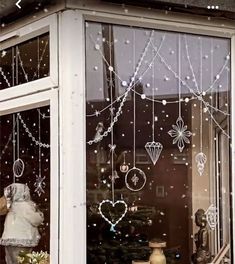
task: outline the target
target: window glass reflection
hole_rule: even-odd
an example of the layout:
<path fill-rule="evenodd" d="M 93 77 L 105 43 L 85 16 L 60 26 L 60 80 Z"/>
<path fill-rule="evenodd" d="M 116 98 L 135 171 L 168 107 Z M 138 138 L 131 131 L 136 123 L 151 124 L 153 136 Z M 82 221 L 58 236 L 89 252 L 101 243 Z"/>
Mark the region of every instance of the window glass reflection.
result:
<path fill-rule="evenodd" d="M 49 76 L 49 67 L 50 69 L 49 60 L 49 34 L 47 33 L 34 38 L 29 40 L 7 49 L 1 51 L 1 64 L 0 77 L 1 89 L 9 88 L 9 87 L 25 83 Z"/>
<path fill-rule="evenodd" d="M 29 252 L 33 250 L 37 252 L 43 251 L 49 253 L 50 243 L 50 110 L 48 106 L 8 115 L 0 116 L 0 140 L 1 144 L 0 157 L 0 196 L 7 198 L 7 202 L 8 210 L 3 213 L 1 205 L 0 216 L 0 255 L 1 263 L 6 264 L 15 263 L 17 257 L 20 253 L 20 251 Z"/>
<path fill-rule="evenodd" d="M 148 260 L 151 253 L 149 243 L 167 242 L 164 252 L 168 263 L 180 263 L 187 264 L 203 255 L 206 263 L 212 260 L 224 243 L 230 243 L 230 225 L 227 220 L 230 216 L 230 190 L 231 186 L 229 173 L 230 165 L 228 158 L 226 162 L 223 157 L 229 157 L 230 85 L 230 43 L 228 39 L 138 28 L 125 26 L 86 22 L 86 78 L 87 174 L 87 258 L 89 263 L 130 263 L 134 260 Z M 195 213 L 201 221 L 195 220 Z M 197 240 L 197 236 L 204 237 Z"/>

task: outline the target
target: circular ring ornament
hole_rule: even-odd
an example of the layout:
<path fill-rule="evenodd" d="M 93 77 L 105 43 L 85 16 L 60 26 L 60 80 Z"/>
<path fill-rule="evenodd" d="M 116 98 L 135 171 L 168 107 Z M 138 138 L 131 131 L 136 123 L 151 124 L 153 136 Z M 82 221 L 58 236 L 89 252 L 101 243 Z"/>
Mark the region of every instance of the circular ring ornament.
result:
<path fill-rule="evenodd" d="M 16 178 L 20 178 L 23 174 L 25 166 L 23 160 L 19 158 L 16 160 L 15 161 L 13 165 L 13 173 Z"/>
<path fill-rule="evenodd" d="M 136 167 L 131 167 L 133 168 L 129 169 L 125 176 L 125 182 L 126 186 L 129 190 L 137 192 L 138 191 L 142 190 L 146 183 L 147 178 L 146 177 L 145 172 L 140 169 Z"/>

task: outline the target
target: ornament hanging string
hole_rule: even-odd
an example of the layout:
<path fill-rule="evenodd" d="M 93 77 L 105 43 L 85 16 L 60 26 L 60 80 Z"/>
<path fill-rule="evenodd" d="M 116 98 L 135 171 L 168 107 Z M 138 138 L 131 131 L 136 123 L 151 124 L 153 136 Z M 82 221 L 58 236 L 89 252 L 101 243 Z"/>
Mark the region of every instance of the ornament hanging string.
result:
<path fill-rule="evenodd" d="M 202 40 L 200 37 L 200 93 L 202 97 L 203 90 L 202 75 Z M 203 141 L 202 137 L 203 127 L 201 126 L 203 126 L 202 122 L 203 116 L 202 110 L 203 112 L 202 105 L 202 100 L 200 100 L 200 152 L 202 152 L 202 139 Z"/>
<path fill-rule="evenodd" d="M 202 152 L 203 136 L 202 138 L 203 128 L 203 104 L 202 106 L 203 102 L 204 101 L 200 100 L 200 128 L 199 132 L 200 140 L 200 149 L 199 153 L 195 156 L 195 160 L 197 165 L 197 169 L 200 176 L 202 176 L 204 171 L 205 166 L 207 159 L 206 155 Z M 199 45 L 200 63 L 199 67 L 200 67 L 200 92 L 201 98 L 203 95 L 203 90 L 202 71 L 202 40 L 203 39 L 199 38 Z"/>
<path fill-rule="evenodd" d="M 16 143 L 15 134 L 16 134 L 15 130 L 16 126 L 16 121 L 15 114 L 13 114 L 13 137 L 12 141 L 13 147 L 13 164 L 15 163 L 16 157 L 15 149 Z M 15 178 L 16 178 L 13 172 L 13 183 L 15 183 Z"/>
<path fill-rule="evenodd" d="M 145 47 L 135 71 L 132 76 L 130 84 L 129 84 L 125 93 L 124 93 L 115 100 L 114 99 L 113 104 L 120 101 L 121 99 L 121 98 L 125 97 L 127 92 L 131 90 L 134 91 L 133 87 L 142 80 L 142 79 L 148 71 L 150 68 L 150 66 L 156 58 L 157 56 L 157 54 L 155 54 L 146 70 L 140 75 L 135 84 L 132 80 L 133 80 L 133 76 L 137 76 L 139 69 L 142 64 L 142 62 L 148 50 L 153 33 L 153 31 L 152 30 L 151 35 Z M 96 109 L 95 113 L 86 115 L 88 117 L 98 116 L 98 115 L 111 107 L 111 104 L 98 111 Z M 162 46 L 165 39 L 165 35 L 164 35 L 161 40 L 161 42 L 156 52 L 158 53 L 160 50 Z M 105 59 L 104 61 L 107 65 L 108 67 L 112 66 L 111 67 L 113 66 L 109 64 L 107 60 Z M 121 80 L 122 83 L 123 81 L 118 75 L 118 79 Z M 113 72 L 117 77 L 117 74 L 114 70 Z M 100 50 L 103 58 L 104 56 Z M 158 102 L 161 103 L 161 101 Z M 123 102 L 123 99 L 122 100 Z"/>
<path fill-rule="evenodd" d="M 42 154 L 41 149 L 42 145 L 40 144 L 38 144 L 38 165 L 39 163 L 38 171 L 38 175 L 36 175 L 36 180 L 34 184 L 35 188 L 34 192 L 36 192 L 40 198 L 41 194 L 42 196 L 42 193 L 45 193 L 44 187 L 45 189 L 46 183 L 44 181 L 46 177 L 42 177 L 42 159 L 41 161 Z M 38 137 L 40 143 L 41 141 L 41 120 L 40 109 L 38 109 Z"/>
<path fill-rule="evenodd" d="M 127 207 L 128 207 L 124 200 L 117 200 L 115 203 L 115 178 L 116 174 L 114 172 L 114 155 L 115 147 L 114 142 L 113 127 L 111 127 L 110 135 L 111 137 L 111 144 L 109 144 L 110 149 L 111 153 L 111 181 L 112 201 L 108 200 L 104 200 L 99 203 L 98 209 L 101 216 L 106 222 L 110 224 L 110 231 L 112 232 L 116 232 L 115 227 L 123 218 L 126 215 L 127 211 Z M 112 217 L 105 215 L 102 210 L 104 204 L 111 206 L 113 208 L 118 205 L 120 205 L 120 204 L 124 206 L 124 210 L 120 216 L 117 220 L 113 220 Z M 114 110 L 113 107 L 113 79 L 112 81 L 113 75 L 113 67 L 109 66 L 108 68 L 109 72 L 109 81 L 108 86 L 110 90 L 111 104 L 110 113 L 111 119 L 111 123 L 113 123 Z M 112 41 L 112 34 L 111 27 L 109 24 L 109 43 L 108 41 L 109 47 L 109 64 L 112 65 L 112 44 L 111 39 Z"/>
<path fill-rule="evenodd" d="M 16 178 L 20 178 L 23 174 L 25 166 L 23 161 L 24 160 L 20 159 L 20 131 L 18 115 L 17 114 L 17 118 L 15 118 L 15 114 L 13 114 L 13 127 L 16 127 L 16 133 L 14 128 L 13 145 L 13 168 L 12 166 L 13 172 L 13 183 L 15 183 Z M 16 135 L 16 140 L 15 137 L 15 133 Z"/>
<path fill-rule="evenodd" d="M 133 163 L 134 169 L 136 166 L 136 95 L 137 94 L 133 93 Z M 136 37 L 135 34 L 135 30 L 133 30 L 133 60 L 134 64 L 132 65 L 135 65 L 135 59 L 136 61 L 135 54 L 135 40 L 136 42 L 135 37 Z M 135 89 L 135 76 L 133 77 L 134 79 L 134 91 Z"/>
<path fill-rule="evenodd" d="M 1 161 L 2 157 L 5 153 L 6 149 L 7 149 L 10 142 L 13 142 L 13 136 L 15 129 L 16 122 L 15 124 L 14 121 L 14 117 L 13 119 L 13 127 L 12 131 L 9 136 L 7 142 L 4 147 L 2 151 L 1 152 L 0 159 Z M 14 157 L 13 159 L 13 164 L 14 162 Z M 13 150 L 14 152 L 14 148 L 13 146 Z"/>
<path fill-rule="evenodd" d="M 150 158 L 154 165 L 155 165 L 158 160 L 163 149 L 163 145 L 159 142 L 155 142 L 155 102 L 155 61 L 153 61 L 152 64 L 152 141 L 148 142 L 145 144 L 145 148 Z M 153 58 L 154 56 L 155 51 L 153 48 L 152 50 Z"/>
<path fill-rule="evenodd" d="M 193 134 L 188 130 L 187 129 L 187 125 L 184 124 L 184 121 L 182 117 L 181 108 L 181 35 L 179 32 L 178 37 L 178 77 L 179 75 L 178 82 L 178 90 L 179 102 L 178 117 L 176 121 L 175 125 L 172 125 L 172 129 L 168 131 L 168 134 L 173 138 L 173 144 L 177 144 L 179 151 L 182 152 L 185 147 L 185 143 L 189 144 L 191 140 L 187 139 Z"/>
<path fill-rule="evenodd" d="M 125 176 L 125 183 L 127 188 L 132 191 L 140 191 L 145 186 L 146 182 L 146 176 L 144 172 L 141 169 L 137 168 L 136 167 L 136 95 L 137 94 L 133 93 L 133 167 L 129 170 L 127 172 Z M 136 61 L 135 54 L 136 50 L 135 49 L 135 30 L 133 30 L 133 65 L 135 68 L 135 59 Z M 141 186 L 140 187 L 136 187 L 137 183 L 139 182 L 140 178 L 139 176 L 141 176 L 143 178 L 143 182 Z M 131 181 L 134 184 L 130 184 L 129 179 L 130 177 Z M 152 31 L 151 38 L 153 37 L 153 33 Z M 134 77 L 134 84 L 135 82 L 135 75 Z M 139 175 L 137 177 L 137 172 Z M 133 173 L 133 177 L 132 175 Z"/>
<path fill-rule="evenodd" d="M 154 77 L 155 71 L 155 64 L 153 61 L 152 68 L 152 141 L 154 141 L 155 133 L 155 101 L 154 103 L 155 95 L 155 75 Z M 154 54 L 154 48 L 153 50 L 153 56 Z"/>
<path fill-rule="evenodd" d="M 122 109 L 129 93 L 131 90 L 131 88 L 134 83 L 136 77 L 138 73 L 143 60 L 145 56 L 147 51 L 150 44 L 151 39 L 153 35 L 153 31 L 152 31 L 148 42 L 140 59 L 137 65 L 133 75 L 126 91 L 124 95 L 117 111 L 115 114 L 113 121 L 114 122 L 111 122 L 107 130 L 102 133 L 98 139 L 91 140 L 87 142 L 90 146 L 91 145 L 100 141 L 110 133 L 112 128 L 117 121 L 118 121 L 118 117 L 121 115 Z"/>
<path fill-rule="evenodd" d="M 181 36 L 179 33 L 178 40 L 178 66 L 179 64 L 178 69 L 178 73 L 179 77 L 182 77 L 181 76 Z M 182 78 L 180 78 L 178 80 L 178 92 L 179 108 L 179 117 L 182 118 L 181 113 L 181 83 L 180 79 Z"/>
<path fill-rule="evenodd" d="M 115 201 L 115 189 L 114 183 L 115 185 L 114 170 L 114 139 L 113 132 L 113 128 L 112 126 L 111 133 L 111 173 L 112 197 L 113 205 Z M 111 110 L 110 108 L 111 124 L 113 121 L 113 114 L 114 116 L 113 107 L 113 82 L 112 80 L 113 76 L 113 72 L 110 67 L 110 66 L 108 67 L 109 73 L 109 85 L 111 101 Z M 112 36 L 111 27 L 109 24 L 109 57 L 110 61 L 109 65 L 112 65 L 112 42 L 111 44 Z"/>
<path fill-rule="evenodd" d="M 186 82 L 182 80 L 179 76 L 166 61 L 163 56 L 159 53 L 156 55 L 158 55 L 161 60 L 161 61 L 168 70 L 172 72 L 175 77 L 175 78 L 179 79 L 184 86 L 194 95 L 194 97 L 198 99 L 200 101 L 201 99 L 205 107 L 211 118 L 218 127 L 222 132 L 225 135 L 229 138 L 230 138 L 230 136 L 220 125 L 216 120 L 211 112 L 210 113 L 209 107 L 211 107 L 209 103 L 210 102 L 205 102 L 203 98 L 199 95 L 195 93 L 195 92 Z M 151 43 L 155 50 L 156 50 L 156 48 L 152 42 Z M 213 82 L 213 86 L 215 83 L 217 82 Z M 224 68 L 223 66 L 222 68 Z M 229 115 L 228 113 L 227 115 Z M 211 86 L 212 88 L 212 85 Z"/>
<path fill-rule="evenodd" d="M 197 89 L 198 93 L 200 93 L 196 79 L 193 69 L 189 54 L 188 45 L 186 35 L 184 35 L 185 41 L 185 45 L 187 57 L 187 59 L 189 63 L 190 69 L 192 73 L 193 78 L 193 82 L 194 82 Z M 108 106 L 92 114 L 88 114 L 85 116 L 90 117 L 97 116 L 104 111 L 108 109 L 109 109 L 110 105 L 108 105 Z M 208 104 L 208 107 L 212 108 L 215 110 L 220 112 L 225 115 L 229 115 L 229 114 L 221 110 L 214 107 L 210 104 Z M 110 65 L 103 54 L 102 53 L 100 49 L 99 50 L 99 51 L 105 63 L 109 66 L 111 66 Z M 225 62 L 225 63 L 216 76 L 217 76 L 223 72 L 227 64 L 227 62 Z M 167 65 L 165 65 L 174 75 L 176 77 L 177 73 L 173 71 L 171 66 Z M 124 94 L 120 96 L 114 101 L 112 102 L 114 103 L 118 102 L 124 95 Z M 114 71 L 114 73 L 121 82 L 123 82 L 123 81 L 119 75 Z M 174 101 L 167 101 L 167 104 L 173 103 L 177 103 L 180 101 L 176 100 Z M 227 60 L 231 59 L 230 58 L 230 52 L 226 57 Z M 163 57 L 161 57 L 161 61 L 165 64 L 167 62 L 165 62 Z M 152 98 L 146 97 L 144 98 L 147 100 L 148 100 L 152 101 Z M 162 101 L 158 100 L 153 100 L 158 103 L 162 103 Z M 91 35 L 90 37 L 94 44 L 95 44 L 95 42 L 92 37 Z M 141 94 L 136 91 L 134 92 L 141 96 Z M 148 68 L 142 76 L 143 77 L 147 71 L 148 70 Z M 213 88 L 214 86 L 214 84 L 213 84 L 209 87 Z M 134 91 L 133 86 L 132 87 L 132 91 Z M 192 98 L 188 100 L 192 100 L 195 98 Z M 184 81 L 181 80 L 183 84 L 184 84 Z M 156 46 L 152 44 L 154 48 Z M 161 50 L 159 49 L 158 49 L 159 51 Z M 139 80 L 136 81 L 139 82 Z M 164 39 L 165 35 L 163 38 Z M 152 61 L 150 64 L 151 65 Z"/>
<path fill-rule="evenodd" d="M 190 70 L 192 74 L 193 78 L 193 81 L 197 90 L 198 94 L 200 94 L 200 91 L 197 83 L 195 74 L 193 68 L 190 57 L 189 53 L 188 44 L 187 40 L 186 35 L 184 35 L 185 45 L 186 54 L 187 60 L 189 64 Z"/>
<path fill-rule="evenodd" d="M 167 69 L 173 74 L 175 78 L 181 81 L 182 85 L 184 85 L 195 97 L 196 98 L 199 100 L 201 100 L 201 96 L 196 93 L 185 81 L 181 79 L 181 78 L 172 68 L 166 61 L 162 55 L 158 51 L 157 55 L 166 68 Z M 155 50 L 157 50 L 153 43 L 151 41 L 151 43 Z M 204 103 L 209 106 L 209 103 L 207 102 Z M 222 68 L 224 68 L 223 66 Z M 215 85 L 215 82 L 214 83 Z"/>

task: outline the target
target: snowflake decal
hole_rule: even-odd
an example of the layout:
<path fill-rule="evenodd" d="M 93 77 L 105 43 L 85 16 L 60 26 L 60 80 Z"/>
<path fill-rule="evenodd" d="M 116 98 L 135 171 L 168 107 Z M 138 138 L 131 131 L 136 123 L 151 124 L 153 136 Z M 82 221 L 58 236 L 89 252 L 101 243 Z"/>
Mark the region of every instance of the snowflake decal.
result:
<path fill-rule="evenodd" d="M 176 125 L 172 125 L 173 130 L 172 128 L 168 133 L 169 135 L 174 138 L 173 140 L 173 144 L 177 144 L 179 151 L 182 152 L 185 146 L 185 143 L 190 144 L 190 140 L 188 139 L 192 134 L 191 132 L 187 130 L 187 125 L 184 125 L 184 122 L 181 116 L 180 116 L 177 118 Z"/>
<path fill-rule="evenodd" d="M 40 176 L 36 176 L 36 182 L 34 183 L 35 189 L 35 191 L 38 195 L 40 197 L 42 193 L 46 193 L 45 192 L 44 188 L 46 187 L 46 183 L 44 182 L 45 178 L 45 176 L 43 177 L 41 177 L 41 174 Z"/>

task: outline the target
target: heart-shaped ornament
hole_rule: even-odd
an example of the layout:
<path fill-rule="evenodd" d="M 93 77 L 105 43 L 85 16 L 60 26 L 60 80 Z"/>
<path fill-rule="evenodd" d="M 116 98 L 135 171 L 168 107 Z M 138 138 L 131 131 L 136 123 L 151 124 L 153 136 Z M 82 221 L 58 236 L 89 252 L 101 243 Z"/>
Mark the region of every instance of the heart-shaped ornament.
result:
<path fill-rule="evenodd" d="M 116 200 L 118 201 L 114 202 L 110 200 L 103 200 L 99 205 L 99 212 L 103 219 L 111 225 L 110 231 L 116 232 L 115 231 L 115 227 L 123 218 L 126 215 L 128 207 L 125 201 L 121 200 Z M 121 215 L 119 216 L 115 216 L 115 219 L 111 219 L 113 218 L 112 215 L 119 213 L 121 211 L 123 211 Z M 118 207 L 122 206 L 121 210 L 120 209 L 120 207 L 118 211 Z"/>

